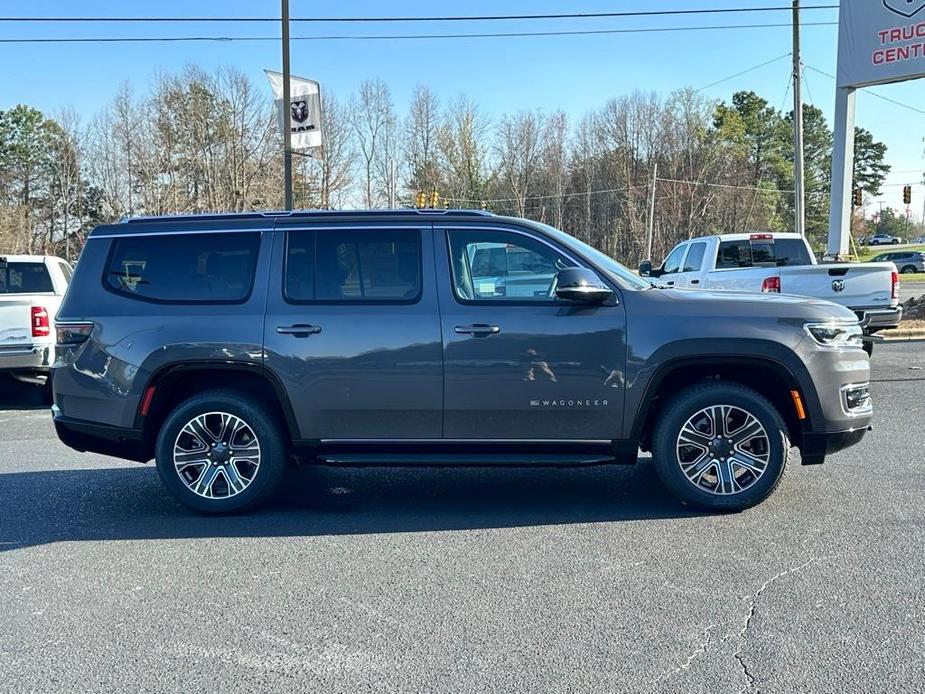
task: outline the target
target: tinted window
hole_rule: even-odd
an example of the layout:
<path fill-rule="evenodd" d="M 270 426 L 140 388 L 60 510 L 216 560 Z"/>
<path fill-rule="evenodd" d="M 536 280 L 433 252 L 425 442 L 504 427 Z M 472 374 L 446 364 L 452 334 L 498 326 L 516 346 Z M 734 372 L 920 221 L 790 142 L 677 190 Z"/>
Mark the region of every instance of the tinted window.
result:
<path fill-rule="evenodd" d="M 50 292 L 54 291 L 51 279 L 44 263 L 30 262 L 7 262 L 0 259 L 0 294 L 24 294 Z"/>
<path fill-rule="evenodd" d="M 683 272 L 695 272 L 701 269 L 706 247 L 706 242 L 697 242 L 690 245 L 690 249 L 687 255 L 684 263 Z"/>
<path fill-rule="evenodd" d="M 662 271 L 663 274 L 670 274 L 677 273 L 680 269 L 681 263 L 686 246 L 682 244 L 673 250 L 666 259 Z"/>
<path fill-rule="evenodd" d="M 114 240 L 106 281 L 113 290 L 133 296 L 158 301 L 183 302 L 237 302 L 245 300 L 249 295 L 252 287 L 260 240 L 259 233 L 208 233 L 204 234 L 190 234 L 128 237 Z"/>
<path fill-rule="evenodd" d="M 810 265 L 812 261 L 804 242 L 800 239 L 776 239 L 772 241 L 753 241 L 745 240 L 721 242 L 719 249 L 716 266 L 719 269 L 747 267 L 757 264 L 773 264 L 778 266 L 799 265 Z"/>
<path fill-rule="evenodd" d="M 415 301 L 421 294 L 421 266 L 420 233 L 415 230 L 382 230 L 303 231 L 288 233 L 285 286 L 286 296 L 289 300 L 299 302 L 322 301 Z"/>
<path fill-rule="evenodd" d="M 462 300 L 511 301 L 555 301 L 553 286 L 558 270 L 575 265 L 551 247 L 531 237 L 514 233 L 487 230 L 474 232 L 451 231 L 448 235 L 456 296 Z"/>

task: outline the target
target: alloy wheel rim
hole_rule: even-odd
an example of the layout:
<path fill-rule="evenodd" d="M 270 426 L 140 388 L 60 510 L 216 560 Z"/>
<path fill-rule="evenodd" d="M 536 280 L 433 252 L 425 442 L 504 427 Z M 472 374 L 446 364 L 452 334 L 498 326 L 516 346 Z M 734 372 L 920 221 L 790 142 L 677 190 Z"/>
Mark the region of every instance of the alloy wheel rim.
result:
<path fill-rule="evenodd" d="M 259 441 L 252 427 L 241 418 L 226 412 L 208 412 L 193 417 L 181 429 L 175 441 L 173 452 L 174 467 L 182 483 L 196 495 L 209 499 L 227 499 L 235 496 L 247 489 L 256 477 L 261 462 L 261 450 Z"/>
<path fill-rule="evenodd" d="M 676 457 L 681 470 L 687 480 L 699 490 L 722 496 L 738 494 L 750 488 L 762 478 L 770 462 L 770 439 L 765 428 L 755 416 L 743 408 L 730 405 L 716 405 L 700 410 L 686 420 L 678 436 L 676 444 Z"/>

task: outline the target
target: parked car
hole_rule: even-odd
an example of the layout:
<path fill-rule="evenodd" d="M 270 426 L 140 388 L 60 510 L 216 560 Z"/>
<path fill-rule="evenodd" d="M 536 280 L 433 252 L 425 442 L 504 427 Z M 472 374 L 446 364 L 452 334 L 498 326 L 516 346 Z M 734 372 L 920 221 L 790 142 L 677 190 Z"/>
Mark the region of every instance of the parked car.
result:
<path fill-rule="evenodd" d="M 68 285 L 72 272 L 71 266 L 63 259 L 51 256 L 0 255 L 0 375 L 7 375 L 24 382 L 46 385 L 54 357 L 55 336 L 52 324 Z"/>
<path fill-rule="evenodd" d="M 798 234 L 751 233 L 718 235 L 692 239 L 678 244 L 668 255 L 660 267 L 654 270 L 649 261 L 642 262 L 639 269 L 642 276 L 660 278 L 661 282 L 671 287 L 790 294 L 826 299 L 847 307 L 857 315 L 866 335 L 897 326 L 903 316 L 899 298 L 899 279 L 895 267 L 889 263 L 828 263 L 818 264 L 805 238 Z M 873 343 L 869 341 L 864 344 L 870 353 Z"/>
<path fill-rule="evenodd" d="M 892 252 L 879 254 L 868 262 L 892 262 L 901 274 L 908 274 L 912 273 L 925 272 L 925 253 L 916 251 L 908 251 L 900 252 Z"/>
<path fill-rule="evenodd" d="M 903 243 L 903 238 L 897 237 L 887 234 L 876 234 L 868 238 L 867 245 L 871 246 L 884 245 L 897 245 Z"/>
<path fill-rule="evenodd" d="M 636 461 L 639 448 L 652 451 L 661 479 L 683 502 L 713 509 L 742 509 L 763 501 L 776 488 L 795 444 L 807 465 L 860 441 L 870 423 L 869 362 L 861 347 L 861 329 L 853 312 L 831 302 L 782 296 L 658 289 L 592 247 L 546 225 L 474 211 L 404 211 L 244 214 L 132 220 L 92 231 L 57 321 L 58 357 L 54 369 L 54 421 L 59 437 L 70 447 L 144 462 L 154 458 L 163 483 L 182 502 L 205 513 L 237 511 L 259 505 L 279 486 L 289 457 L 334 465 L 573 465 Z M 474 260 L 482 250 L 504 248 L 491 262 L 476 268 Z M 509 293 L 524 275 L 543 290 Z"/>

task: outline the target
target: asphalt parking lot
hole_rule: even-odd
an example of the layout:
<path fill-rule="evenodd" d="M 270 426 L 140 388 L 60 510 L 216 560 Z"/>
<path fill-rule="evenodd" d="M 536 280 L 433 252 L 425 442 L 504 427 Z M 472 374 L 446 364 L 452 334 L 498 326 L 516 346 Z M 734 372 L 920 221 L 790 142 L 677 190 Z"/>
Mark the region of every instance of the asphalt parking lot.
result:
<path fill-rule="evenodd" d="M 736 515 L 706 515 L 685 510 L 663 491 L 650 464 L 573 470 L 299 470 L 274 509 L 242 517 L 204 518 L 186 511 L 161 488 L 154 468 L 71 451 L 57 442 L 49 416 L 32 391 L 6 388 L 0 394 L 0 684 L 4 691 L 244 690 L 303 691 L 611 691 L 789 692 L 922 691 L 925 668 L 925 344 L 879 345 L 874 360 L 875 429 L 860 445 L 815 468 L 792 466 L 779 491 L 761 507 Z"/>

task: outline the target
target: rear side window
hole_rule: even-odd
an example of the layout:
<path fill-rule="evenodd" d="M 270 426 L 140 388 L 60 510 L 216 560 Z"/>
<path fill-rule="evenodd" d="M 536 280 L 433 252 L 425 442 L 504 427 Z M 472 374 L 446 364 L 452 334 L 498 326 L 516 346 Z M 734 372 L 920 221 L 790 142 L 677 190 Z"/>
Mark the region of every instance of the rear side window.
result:
<path fill-rule="evenodd" d="M 684 263 L 683 272 L 696 272 L 701 269 L 705 253 L 706 246 L 706 242 L 696 242 L 691 244 Z"/>
<path fill-rule="evenodd" d="M 810 265 L 812 260 L 804 242 L 800 239 L 776 239 L 772 241 L 768 240 L 751 241 L 746 240 L 721 242 L 716 265 L 717 269 L 726 269 L 748 267 L 760 264 L 783 266 Z"/>
<path fill-rule="evenodd" d="M 209 233 L 143 236 L 119 238 L 114 241 L 104 280 L 109 288 L 123 294 L 145 300 L 181 303 L 232 303 L 243 302 L 249 297 L 253 284 L 260 241 L 260 233 Z"/>
<path fill-rule="evenodd" d="M 8 262 L 0 259 L 0 294 L 25 294 L 53 292 L 54 290 L 50 276 L 44 263 L 34 262 Z"/>
<path fill-rule="evenodd" d="M 316 302 L 350 302 L 395 303 L 414 302 L 420 297 L 422 284 L 420 231 L 408 229 L 382 229 L 378 230 L 338 230 L 294 231 L 287 235 L 285 294 L 287 300 L 297 303 Z"/>

